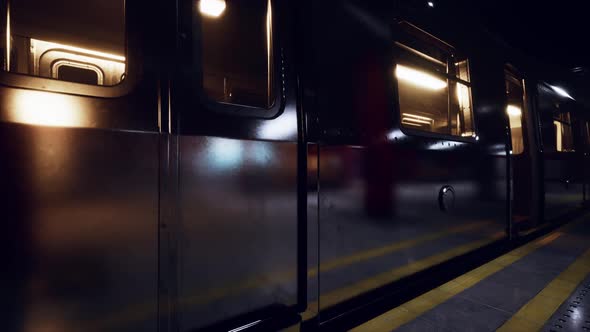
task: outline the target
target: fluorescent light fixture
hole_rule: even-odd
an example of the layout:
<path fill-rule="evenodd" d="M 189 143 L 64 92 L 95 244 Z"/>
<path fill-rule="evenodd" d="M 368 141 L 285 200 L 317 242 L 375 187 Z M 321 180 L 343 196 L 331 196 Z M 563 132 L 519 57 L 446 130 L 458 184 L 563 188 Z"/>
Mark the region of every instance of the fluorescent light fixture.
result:
<path fill-rule="evenodd" d="M 447 83 L 439 78 L 419 70 L 414 69 L 401 65 L 397 65 L 395 70 L 395 74 L 398 79 L 403 80 L 415 86 L 426 89 L 433 90 L 439 90 L 443 89 L 447 87 Z"/>
<path fill-rule="evenodd" d="M 418 119 L 424 121 L 428 121 L 428 123 L 431 123 L 435 121 L 432 118 L 418 115 L 407 113 L 402 113 L 403 116 Z"/>
<path fill-rule="evenodd" d="M 433 126 L 435 121 L 431 118 L 423 116 L 406 113 L 402 113 L 402 124 L 412 126 L 421 127 L 424 125 Z"/>
<path fill-rule="evenodd" d="M 513 105 L 508 105 L 506 110 L 508 115 L 511 116 L 521 116 L 522 114 L 522 112 L 521 108 Z"/>
<path fill-rule="evenodd" d="M 550 88 L 559 95 L 563 97 L 575 100 L 567 91 L 562 88 L 557 86 L 549 85 Z"/>
<path fill-rule="evenodd" d="M 64 50 L 76 53 L 81 53 L 85 55 L 90 55 L 111 60 L 123 62 L 127 59 L 123 56 L 92 50 L 58 43 L 47 41 L 40 40 L 31 38 L 31 42 L 34 46 L 35 44 L 44 45 L 53 50 Z"/>
<path fill-rule="evenodd" d="M 226 2 L 223 0 L 199 0 L 199 10 L 201 14 L 211 17 L 216 18 L 220 16 L 224 12 L 226 8 Z"/>

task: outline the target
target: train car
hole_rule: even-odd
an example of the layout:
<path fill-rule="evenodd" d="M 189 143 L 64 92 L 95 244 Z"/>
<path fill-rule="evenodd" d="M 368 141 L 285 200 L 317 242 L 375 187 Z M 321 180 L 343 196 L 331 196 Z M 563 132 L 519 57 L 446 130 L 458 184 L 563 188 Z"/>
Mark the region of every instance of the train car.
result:
<path fill-rule="evenodd" d="M 410 282 L 412 278 L 499 242 L 507 241 L 580 209 L 588 197 L 590 137 L 588 112 L 569 92 L 568 76 L 519 54 L 490 35 L 462 9 L 437 3 L 399 0 L 381 4 L 363 1 L 217 0 L 154 1 L 151 5 L 135 0 L 0 0 L 0 156 L 4 267 L 2 312 L 5 331 L 166 331 L 280 329 L 304 320 L 316 328 Z"/>

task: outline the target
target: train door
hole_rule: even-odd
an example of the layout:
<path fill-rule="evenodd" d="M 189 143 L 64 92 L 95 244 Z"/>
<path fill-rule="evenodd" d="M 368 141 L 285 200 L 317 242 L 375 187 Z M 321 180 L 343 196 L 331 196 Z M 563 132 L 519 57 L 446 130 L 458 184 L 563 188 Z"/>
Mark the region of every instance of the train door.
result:
<path fill-rule="evenodd" d="M 394 35 L 376 33 L 373 28 L 382 26 L 388 32 L 390 21 L 381 21 L 378 6 L 313 2 L 317 19 L 314 23 L 315 96 L 314 114 L 317 118 L 319 149 L 319 298 L 311 302 L 320 309 L 319 318 L 325 322 L 374 296 L 384 296 L 383 289 L 403 279 L 492 242 L 505 236 L 506 220 L 506 136 L 504 115 L 478 111 L 471 99 L 472 79 L 469 59 L 453 47 L 408 22 L 400 23 Z M 503 98 L 502 74 L 497 77 L 493 98 Z M 482 88 L 484 98 L 487 90 Z"/>
<path fill-rule="evenodd" d="M 526 107 L 525 96 L 524 80 L 516 75 L 514 72 L 507 69 L 505 72 L 505 81 L 507 102 L 506 111 L 509 121 L 511 137 L 512 192 L 512 219 L 514 231 L 518 231 L 526 228 L 532 224 L 532 211 L 534 202 L 533 183 L 533 169 L 534 165 L 532 161 L 531 154 L 535 151 L 531 151 L 530 142 L 532 136 L 527 134 L 530 129 L 534 130 L 534 126 L 528 127 L 528 108 Z"/>
<path fill-rule="evenodd" d="M 581 144 L 580 135 L 576 135 L 578 112 L 575 100 L 563 88 L 541 82 L 538 86 L 538 94 L 537 107 L 540 118 L 543 143 L 544 220 L 552 220 L 578 208 L 583 200 L 583 173 L 581 155 Z"/>
<path fill-rule="evenodd" d="M 245 325 L 255 325 L 267 316 L 292 309 L 301 302 L 298 296 L 306 291 L 298 282 L 298 244 L 299 218 L 305 218 L 298 210 L 299 194 L 299 123 L 295 97 L 295 78 L 291 63 L 286 2 L 269 0 L 239 1 L 200 0 L 196 1 L 182 1 L 179 10 L 179 57 L 171 60 L 177 63 L 176 72 L 171 82 L 163 88 L 163 97 L 170 91 L 170 129 L 164 159 L 170 170 L 165 175 L 164 207 L 170 214 L 162 221 L 161 246 L 161 273 L 167 286 L 160 292 L 165 299 L 161 312 L 175 312 L 171 319 L 178 331 L 189 331 L 223 322 L 228 330 Z"/>

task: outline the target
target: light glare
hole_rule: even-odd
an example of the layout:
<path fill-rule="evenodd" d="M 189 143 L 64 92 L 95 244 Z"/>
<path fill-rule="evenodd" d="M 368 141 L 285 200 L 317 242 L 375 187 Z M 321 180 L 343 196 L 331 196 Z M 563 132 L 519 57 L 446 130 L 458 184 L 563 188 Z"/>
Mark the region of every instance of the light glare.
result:
<path fill-rule="evenodd" d="M 73 104 L 70 96 L 66 96 L 58 94 L 35 91 L 22 91 L 16 96 L 15 101 L 14 108 L 9 114 L 10 120 L 14 122 L 26 124 L 49 126 L 72 127 L 80 127 L 86 125 L 86 120 L 80 109 Z"/>
<path fill-rule="evenodd" d="M 444 81 L 434 76 L 421 71 L 417 70 L 401 65 L 397 65 L 395 72 L 396 77 L 418 87 L 433 90 L 439 90 L 443 89 L 447 87 L 447 83 Z"/>
<path fill-rule="evenodd" d="M 80 53 L 104 58 L 117 61 L 123 62 L 127 59 L 124 56 L 103 52 L 82 48 L 53 42 L 40 40 L 31 38 L 31 43 L 33 46 L 37 44 L 45 46 L 51 49 L 60 50 L 58 49 L 69 51 L 76 53 Z"/>
<path fill-rule="evenodd" d="M 520 116 L 522 115 L 522 111 L 521 108 L 513 105 L 508 105 L 507 108 L 507 114 L 510 116 Z"/>
<path fill-rule="evenodd" d="M 218 17 L 225 11 L 226 7 L 226 2 L 223 0 L 200 0 L 199 3 L 199 10 L 202 14 L 207 16 L 216 18 Z"/>
<path fill-rule="evenodd" d="M 434 3 L 430 1 L 427 3 L 429 7 L 433 8 L 434 7 Z"/>
<path fill-rule="evenodd" d="M 562 88 L 557 86 L 549 85 L 553 91 L 557 93 L 559 95 L 563 97 L 565 97 L 570 99 L 575 100 L 567 91 Z"/>

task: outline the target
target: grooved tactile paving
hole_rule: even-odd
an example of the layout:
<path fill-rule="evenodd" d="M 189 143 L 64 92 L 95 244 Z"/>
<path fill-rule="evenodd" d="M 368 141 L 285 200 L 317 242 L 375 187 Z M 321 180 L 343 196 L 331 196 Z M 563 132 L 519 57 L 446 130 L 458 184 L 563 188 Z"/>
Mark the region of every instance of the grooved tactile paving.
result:
<path fill-rule="evenodd" d="M 590 331 L 590 276 L 587 276 L 585 280 L 581 283 L 572 294 L 559 308 L 543 328 L 542 331 L 547 332 L 559 332 L 580 331 L 585 332 Z"/>

